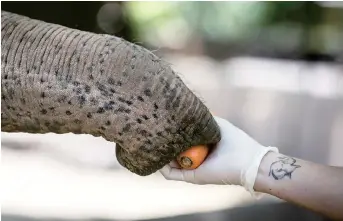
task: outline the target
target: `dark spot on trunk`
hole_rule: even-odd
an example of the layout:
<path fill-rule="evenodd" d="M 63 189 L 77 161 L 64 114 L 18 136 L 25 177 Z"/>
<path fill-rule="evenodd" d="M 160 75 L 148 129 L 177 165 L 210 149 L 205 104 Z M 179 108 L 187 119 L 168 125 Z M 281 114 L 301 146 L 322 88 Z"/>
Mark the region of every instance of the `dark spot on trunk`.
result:
<path fill-rule="evenodd" d="M 91 100 L 90 101 L 92 105 L 97 105 L 99 103 L 97 99 L 93 97 L 89 99 Z"/>
<path fill-rule="evenodd" d="M 158 117 L 154 112 L 153 117 L 156 119 L 158 119 Z"/>
<path fill-rule="evenodd" d="M 142 115 L 142 117 L 146 120 L 150 119 L 145 115 Z"/>
<path fill-rule="evenodd" d="M 172 129 L 171 128 L 167 128 L 164 130 L 168 133 L 172 133 Z"/>
<path fill-rule="evenodd" d="M 89 80 L 93 80 L 94 78 L 92 74 L 90 75 L 89 76 Z"/>
<path fill-rule="evenodd" d="M 101 130 L 105 130 L 105 127 L 101 126 L 100 128 Z"/>
<path fill-rule="evenodd" d="M 67 96 L 63 95 L 61 96 L 56 100 L 60 103 L 65 102 L 67 98 Z"/>
<path fill-rule="evenodd" d="M 111 123 L 112 122 L 108 121 L 106 123 L 107 126 L 111 125 Z"/>
<path fill-rule="evenodd" d="M 72 114 L 68 109 L 66 112 L 67 115 L 71 115 Z"/>
<path fill-rule="evenodd" d="M 54 111 L 56 109 L 53 107 L 49 107 L 49 110 Z"/>
<path fill-rule="evenodd" d="M 74 81 L 73 84 L 75 86 L 79 86 L 81 84 L 77 81 Z"/>
<path fill-rule="evenodd" d="M 85 86 L 85 91 L 87 94 L 90 93 L 91 87 L 88 85 Z"/>
<path fill-rule="evenodd" d="M 101 108 L 98 108 L 97 113 L 104 113 L 105 111 L 103 107 L 99 107 Z"/>
<path fill-rule="evenodd" d="M 112 78 L 108 78 L 107 82 L 112 85 L 115 85 L 115 80 Z"/>
<path fill-rule="evenodd" d="M 110 89 L 111 94 L 112 93 L 116 93 L 115 89 L 111 88 Z"/>
<path fill-rule="evenodd" d="M 149 140 L 146 140 L 144 143 L 148 145 L 151 145 L 153 143 Z"/>
<path fill-rule="evenodd" d="M 86 100 L 86 99 L 85 95 L 80 95 L 82 96 L 78 96 L 78 100 L 81 107 L 82 106 L 85 104 Z"/>
<path fill-rule="evenodd" d="M 8 91 L 8 93 L 10 97 L 10 99 L 13 99 L 14 91 L 14 89 L 13 88 L 9 88 Z"/>
<path fill-rule="evenodd" d="M 76 92 L 77 95 L 78 93 L 78 95 L 82 93 L 81 87 L 80 89 L 79 87 L 75 89 L 72 90 Z"/>
<path fill-rule="evenodd" d="M 47 97 L 46 96 L 44 92 L 41 92 L 41 97 L 43 98 Z"/>
<path fill-rule="evenodd" d="M 173 108 L 178 108 L 180 105 L 180 97 L 177 97 L 175 102 L 173 104 Z"/>
<path fill-rule="evenodd" d="M 149 97 L 152 96 L 152 91 L 151 93 L 150 89 L 145 89 L 144 92 L 145 95 Z"/>
<path fill-rule="evenodd" d="M 144 101 L 143 97 L 139 96 L 137 97 L 139 101 L 144 102 Z"/>
<path fill-rule="evenodd" d="M 72 105 L 71 99 L 69 102 L 68 100 L 68 104 L 71 105 Z"/>
<path fill-rule="evenodd" d="M 125 108 L 122 106 L 121 106 L 116 110 L 119 112 L 124 112 Z"/>
<path fill-rule="evenodd" d="M 118 97 L 118 101 L 122 102 L 123 104 L 125 101 L 126 100 L 121 97 Z"/>
<path fill-rule="evenodd" d="M 147 136 L 148 132 L 145 130 L 141 130 L 140 132 L 139 130 L 139 134 L 143 136 Z"/>
<path fill-rule="evenodd" d="M 157 104 L 155 102 L 154 104 L 154 109 L 157 110 L 159 108 Z"/>
<path fill-rule="evenodd" d="M 92 114 L 91 113 L 87 113 L 87 118 L 92 118 Z"/>
<path fill-rule="evenodd" d="M 47 112 L 47 110 L 46 109 L 42 109 L 40 112 L 43 114 L 46 114 Z"/>
<path fill-rule="evenodd" d="M 126 124 L 122 131 L 124 132 L 128 132 L 130 130 L 131 126 L 130 124 Z"/>
<path fill-rule="evenodd" d="M 111 104 L 108 102 L 109 103 L 106 102 L 103 107 L 105 110 L 112 110 L 113 109 L 113 105 L 112 107 L 113 104 Z"/>
<path fill-rule="evenodd" d="M 98 81 L 97 84 L 96 84 L 99 90 L 103 96 L 108 96 L 108 91 L 106 90 L 106 86 L 102 84 L 101 85 Z"/>
<path fill-rule="evenodd" d="M 6 74 L 4 77 L 4 79 L 8 79 L 8 75 Z"/>
<path fill-rule="evenodd" d="M 116 143 L 122 144 L 123 142 L 123 140 L 119 139 L 118 140 L 117 138 Z"/>
<path fill-rule="evenodd" d="M 22 98 L 20 99 L 23 104 L 26 104 L 26 102 L 24 98 Z"/>
<path fill-rule="evenodd" d="M 142 123 L 142 120 L 138 118 L 138 119 L 135 120 L 140 124 Z"/>

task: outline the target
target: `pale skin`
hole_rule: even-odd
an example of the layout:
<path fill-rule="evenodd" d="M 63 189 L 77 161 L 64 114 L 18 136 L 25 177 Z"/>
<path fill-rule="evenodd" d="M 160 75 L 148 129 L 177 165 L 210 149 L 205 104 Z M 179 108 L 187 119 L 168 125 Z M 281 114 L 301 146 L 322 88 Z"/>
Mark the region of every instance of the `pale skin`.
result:
<path fill-rule="evenodd" d="M 268 152 L 261 162 L 254 188 L 256 191 L 266 193 L 295 204 L 319 213 L 334 219 L 343 219 L 343 168 L 331 166 L 322 165 L 273 152 Z"/>

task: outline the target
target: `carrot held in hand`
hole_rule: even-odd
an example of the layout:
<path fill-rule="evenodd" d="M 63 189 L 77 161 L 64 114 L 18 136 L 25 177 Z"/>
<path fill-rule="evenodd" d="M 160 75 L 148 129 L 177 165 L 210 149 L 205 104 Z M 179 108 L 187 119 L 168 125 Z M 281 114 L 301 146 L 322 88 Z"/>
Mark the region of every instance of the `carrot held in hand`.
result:
<path fill-rule="evenodd" d="M 184 169 L 195 169 L 201 165 L 207 156 L 209 151 L 209 149 L 207 146 L 203 145 L 197 145 L 199 146 L 194 146 L 183 152 L 177 157 L 177 161 L 180 166 Z"/>
<path fill-rule="evenodd" d="M 195 169 L 201 165 L 203 163 L 207 156 L 209 152 L 209 147 L 206 145 L 196 145 L 198 146 L 193 146 L 191 147 L 187 150 L 178 155 L 177 160 L 178 164 L 184 169 Z M 211 114 L 213 114 L 212 111 Z"/>

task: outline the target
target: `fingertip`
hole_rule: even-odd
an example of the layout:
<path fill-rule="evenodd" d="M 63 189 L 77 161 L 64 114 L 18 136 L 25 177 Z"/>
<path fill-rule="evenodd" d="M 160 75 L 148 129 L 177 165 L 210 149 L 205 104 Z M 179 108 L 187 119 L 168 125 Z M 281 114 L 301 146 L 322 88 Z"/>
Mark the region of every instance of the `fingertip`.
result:
<path fill-rule="evenodd" d="M 168 163 L 167 165 L 166 165 L 158 171 L 161 173 L 166 179 L 166 176 L 170 173 L 171 167 Z"/>
<path fill-rule="evenodd" d="M 177 163 L 178 162 L 174 160 L 169 163 L 169 164 L 172 168 L 176 168 L 181 169 L 180 165 Z"/>
<path fill-rule="evenodd" d="M 184 181 L 184 178 L 183 173 L 181 169 L 171 167 L 169 164 L 166 164 L 161 170 L 160 168 L 160 172 L 164 177 L 165 179 L 170 180 L 180 181 Z"/>

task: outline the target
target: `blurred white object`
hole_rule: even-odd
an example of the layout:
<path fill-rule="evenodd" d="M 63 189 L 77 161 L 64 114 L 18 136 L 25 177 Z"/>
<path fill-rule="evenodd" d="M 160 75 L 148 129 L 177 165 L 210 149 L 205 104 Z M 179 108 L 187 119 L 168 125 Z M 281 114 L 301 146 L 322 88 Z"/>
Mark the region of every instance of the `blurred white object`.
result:
<path fill-rule="evenodd" d="M 2 213 L 38 217 L 52 217 L 68 219 L 76 218 L 80 219 L 85 218 L 124 219 L 128 220 L 153 218 L 197 212 L 213 211 L 239 205 L 251 201 L 251 197 L 240 187 L 198 186 L 175 182 L 167 182 L 158 173 L 147 177 L 141 177 L 129 172 L 118 164 L 114 155 L 115 149 L 113 144 L 102 139 L 86 135 L 80 135 L 66 134 L 62 135 L 52 134 L 39 135 L 16 133 L 2 133 L 2 165 L 1 169 L 2 177 L 1 189 L 2 193 Z M 22 146 L 22 150 L 7 148 L 13 145 Z M 24 151 L 25 146 L 30 148 Z"/>

